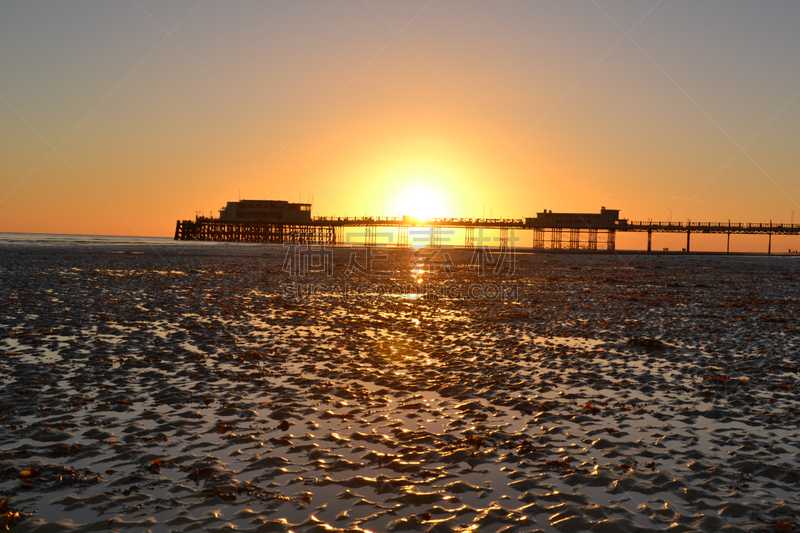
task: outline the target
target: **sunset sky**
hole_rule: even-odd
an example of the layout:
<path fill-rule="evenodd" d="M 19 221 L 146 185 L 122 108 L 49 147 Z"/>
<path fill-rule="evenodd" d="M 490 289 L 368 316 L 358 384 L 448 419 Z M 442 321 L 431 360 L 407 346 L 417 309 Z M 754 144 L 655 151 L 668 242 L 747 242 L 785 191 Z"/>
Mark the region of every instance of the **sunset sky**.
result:
<path fill-rule="evenodd" d="M 250 199 L 314 200 L 313 214 L 347 216 L 404 214 L 424 195 L 440 217 L 526 217 L 542 210 L 596 212 L 604 205 L 631 219 L 800 223 L 800 1 L 636 0 L 476 2 L 439 0 L 287 2 L 133 1 L 1 2 L 0 13 L 0 232 L 172 236 L 176 220 L 213 212 L 239 196 Z"/>

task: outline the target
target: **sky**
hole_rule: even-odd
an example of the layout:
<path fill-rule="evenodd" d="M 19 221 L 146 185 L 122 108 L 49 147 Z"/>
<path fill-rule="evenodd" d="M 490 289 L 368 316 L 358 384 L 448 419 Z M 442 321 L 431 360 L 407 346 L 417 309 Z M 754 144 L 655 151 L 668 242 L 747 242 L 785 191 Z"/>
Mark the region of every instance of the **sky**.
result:
<path fill-rule="evenodd" d="M 523 218 L 547 209 L 559 212 L 598 212 L 601 206 L 618 209 L 629 220 L 800 222 L 800 1 L 709 0 L 395 1 L 362 0 L 300 1 L 1 1 L 0 14 L 0 232 L 172 236 L 176 220 L 217 214 L 220 207 L 239 198 L 313 201 L 313 215 L 351 216 L 404 214 L 425 205 L 435 216 Z"/>

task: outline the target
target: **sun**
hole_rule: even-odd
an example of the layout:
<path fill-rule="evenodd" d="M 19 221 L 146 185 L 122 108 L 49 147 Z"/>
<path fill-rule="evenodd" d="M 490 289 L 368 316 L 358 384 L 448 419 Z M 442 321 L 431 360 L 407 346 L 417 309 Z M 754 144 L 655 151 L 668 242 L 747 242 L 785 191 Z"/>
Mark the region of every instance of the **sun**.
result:
<path fill-rule="evenodd" d="M 418 185 L 403 190 L 403 191 L 397 199 L 397 208 L 395 212 L 400 215 L 407 216 L 422 221 L 428 220 L 434 218 L 447 217 L 447 212 L 439 194 L 434 188 L 422 185 Z"/>

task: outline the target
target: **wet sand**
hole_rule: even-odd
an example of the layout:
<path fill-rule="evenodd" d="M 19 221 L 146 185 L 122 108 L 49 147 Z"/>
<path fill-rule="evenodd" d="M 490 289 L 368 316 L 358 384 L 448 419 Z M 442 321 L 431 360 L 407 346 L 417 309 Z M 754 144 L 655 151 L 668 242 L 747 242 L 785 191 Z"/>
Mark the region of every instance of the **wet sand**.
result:
<path fill-rule="evenodd" d="M 453 265 L 420 266 L 410 251 L 391 251 L 379 267 L 388 277 L 346 271 L 350 250 L 334 251 L 332 276 L 320 271 L 296 277 L 283 270 L 286 250 L 276 246 L 175 246 L 7 247 L 0 248 L 0 462 L 0 519 L 18 531 L 477 531 L 481 532 L 554 531 L 795 531 L 800 520 L 800 404 L 798 396 L 800 260 L 786 257 L 519 255 L 513 273 L 470 270 L 471 254 L 451 252 Z M 414 286 L 427 296 L 405 293 Z"/>

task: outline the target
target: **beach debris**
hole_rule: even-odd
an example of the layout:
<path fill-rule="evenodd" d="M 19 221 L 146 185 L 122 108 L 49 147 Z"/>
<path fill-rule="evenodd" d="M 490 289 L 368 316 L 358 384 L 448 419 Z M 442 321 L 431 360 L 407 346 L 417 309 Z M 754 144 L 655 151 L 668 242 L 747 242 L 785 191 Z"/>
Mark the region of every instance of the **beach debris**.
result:
<path fill-rule="evenodd" d="M 485 443 L 485 438 L 478 436 L 471 436 L 465 438 L 467 444 L 472 447 L 476 450 L 479 450 Z"/>
<path fill-rule="evenodd" d="M 731 378 L 727 375 L 714 375 L 711 374 L 702 376 L 703 381 L 714 380 L 721 382 L 719 383 L 724 383 Z"/>
<path fill-rule="evenodd" d="M 233 425 L 222 423 L 217 423 L 216 428 L 216 432 L 219 434 L 223 434 L 229 431 L 233 431 L 236 427 L 237 426 Z"/>
<path fill-rule="evenodd" d="M 162 459 L 153 459 L 150 464 L 148 468 L 150 470 L 156 473 L 160 473 L 161 469 L 164 464 L 164 460 Z"/>
<path fill-rule="evenodd" d="M 309 491 L 303 491 L 294 495 L 294 499 L 296 500 L 298 508 L 303 509 L 311 503 L 313 497 L 313 493 Z"/>
<path fill-rule="evenodd" d="M 797 525 L 793 520 L 778 520 L 775 524 L 768 526 L 773 529 L 778 533 L 791 533 L 789 532 L 800 530 Z"/>
<path fill-rule="evenodd" d="M 0 499 L 0 528 L 3 530 L 8 531 L 15 526 L 28 515 L 16 509 L 12 509 L 9 504 L 10 496 Z"/>
<path fill-rule="evenodd" d="M 60 457 L 70 456 L 80 452 L 81 448 L 78 444 L 70 445 L 65 445 L 56 445 L 52 450 L 50 456 L 55 458 Z"/>
<path fill-rule="evenodd" d="M 630 338 L 627 342 L 628 345 L 631 346 L 643 348 L 648 352 L 652 352 L 669 348 L 672 347 L 660 340 L 653 338 Z"/>

